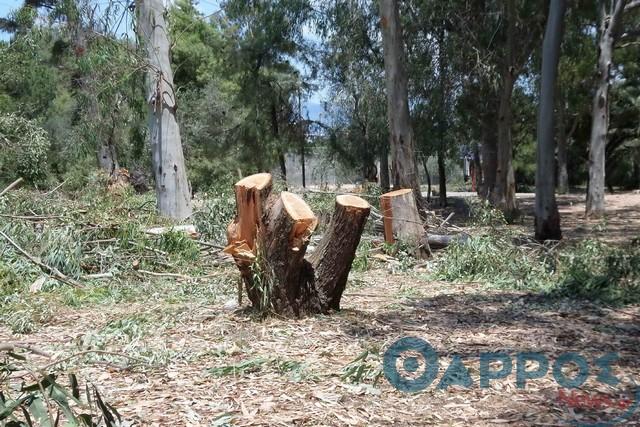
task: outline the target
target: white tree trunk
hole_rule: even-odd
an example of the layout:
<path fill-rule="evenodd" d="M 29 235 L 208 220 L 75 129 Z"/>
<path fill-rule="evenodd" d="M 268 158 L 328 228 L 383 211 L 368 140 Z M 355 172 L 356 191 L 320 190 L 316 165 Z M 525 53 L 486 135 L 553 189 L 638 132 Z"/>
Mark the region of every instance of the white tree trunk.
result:
<path fill-rule="evenodd" d="M 176 117 L 176 101 L 173 83 L 173 73 L 170 66 L 170 45 L 167 26 L 164 16 L 165 10 L 162 0 L 137 0 L 138 37 L 146 49 L 149 64 L 147 78 L 147 90 L 150 113 L 149 131 L 151 139 L 152 163 L 154 171 L 158 210 L 161 215 L 176 219 L 183 219 L 191 215 L 191 193 L 186 171 L 179 128 Z"/>
<path fill-rule="evenodd" d="M 391 165 L 394 189 L 409 188 L 413 190 L 419 209 L 426 208 L 426 203 L 422 197 L 420 189 L 414 138 L 409 116 L 407 75 L 404 60 L 404 50 L 398 6 L 398 0 L 380 0 L 380 12 L 384 57 L 387 96 L 387 100 L 392 166 Z"/>
<path fill-rule="evenodd" d="M 611 9 L 607 10 L 603 1 L 601 5 L 600 37 L 598 47 L 598 82 L 592 105 L 592 124 L 589 154 L 589 182 L 587 195 L 586 214 L 591 217 L 599 217 L 605 214 L 605 202 L 604 198 L 605 184 L 605 153 L 609 123 L 609 93 L 611 74 L 613 63 L 613 50 L 617 31 L 621 23 L 626 1 L 622 0 L 614 0 L 611 5 Z"/>
<path fill-rule="evenodd" d="M 563 23 L 566 6 L 566 0 L 555 0 L 550 3 L 550 8 L 543 45 L 540 101 L 538 117 L 537 153 L 535 215 L 535 235 L 537 240 L 557 240 L 561 239 L 560 219 L 555 197 L 555 157 L 554 122 L 554 99 L 562 37 Z"/>

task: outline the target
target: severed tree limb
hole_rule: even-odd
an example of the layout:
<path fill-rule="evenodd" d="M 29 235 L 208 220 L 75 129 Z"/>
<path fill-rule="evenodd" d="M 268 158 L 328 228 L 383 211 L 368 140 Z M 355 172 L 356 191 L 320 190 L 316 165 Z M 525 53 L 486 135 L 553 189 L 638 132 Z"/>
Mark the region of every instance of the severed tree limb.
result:
<path fill-rule="evenodd" d="M 49 358 L 51 358 L 51 355 L 43 351 L 36 348 L 30 346 L 26 344 L 13 342 L 8 342 L 4 343 L 0 343 L 0 352 L 13 352 L 17 349 L 22 349 L 32 353 L 38 355 Z"/>
<path fill-rule="evenodd" d="M 0 193 L 0 197 L 4 196 L 4 195 L 10 191 L 18 185 L 23 181 L 23 178 L 19 178 L 16 180 L 3 190 Z"/>
<path fill-rule="evenodd" d="M 83 287 L 82 284 L 60 272 L 57 268 L 51 267 L 43 263 L 23 249 L 16 243 L 6 234 L 0 230 L 0 235 L 6 240 L 21 254 L 30 261 L 39 267 L 46 272 L 53 278 L 59 281 L 75 287 Z"/>

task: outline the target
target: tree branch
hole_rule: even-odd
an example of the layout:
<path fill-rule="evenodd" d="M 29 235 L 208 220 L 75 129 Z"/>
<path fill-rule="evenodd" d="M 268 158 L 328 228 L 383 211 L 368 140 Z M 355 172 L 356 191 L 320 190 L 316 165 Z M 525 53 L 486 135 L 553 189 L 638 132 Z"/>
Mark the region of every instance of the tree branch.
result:
<path fill-rule="evenodd" d="M 30 261 L 44 270 L 57 280 L 75 287 L 83 287 L 82 284 L 69 277 L 65 275 L 57 269 L 49 266 L 43 263 L 28 253 L 23 249 L 16 243 L 6 234 L 2 231 L 0 231 L 0 235 L 6 240 L 21 254 Z"/>

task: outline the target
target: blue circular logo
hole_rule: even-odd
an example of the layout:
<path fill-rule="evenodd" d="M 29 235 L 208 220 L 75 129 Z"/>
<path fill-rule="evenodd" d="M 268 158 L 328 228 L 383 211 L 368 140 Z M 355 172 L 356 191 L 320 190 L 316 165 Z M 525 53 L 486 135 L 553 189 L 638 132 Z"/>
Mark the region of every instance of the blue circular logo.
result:
<path fill-rule="evenodd" d="M 388 381 L 397 389 L 404 392 L 417 392 L 426 389 L 434 380 L 438 373 L 438 355 L 431 345 L 427 342 L 419 338 L 413 337 L 405 337 L 393 343 L 384 354 L 383 367 L 384 374 Z M 425 365 L 424 370 L 419 376 L 417 374 L 420 368 L 420 358 Z M 401 360 L 402 372 L 397 368 Z"/>

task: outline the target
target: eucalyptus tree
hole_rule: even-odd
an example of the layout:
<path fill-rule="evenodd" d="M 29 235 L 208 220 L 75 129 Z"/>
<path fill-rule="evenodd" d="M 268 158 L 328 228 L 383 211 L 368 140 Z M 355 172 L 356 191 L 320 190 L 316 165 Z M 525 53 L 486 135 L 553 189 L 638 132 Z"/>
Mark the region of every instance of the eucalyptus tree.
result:
<path fill-rule="evenodd" d="M 183 153 L 179 126 L 176 115 L 176 96 L 170 59 L 170 47 L 169 32 L 165 18 L 165 9 L 162 0 L 141 0 L 136 3 L 138 36 L 146 51 L 147 67 L 147 100 L 149 108 L 149 133 L 158 209 L 161 215 L 180 220 L 188 217 L 192 214 L 191 195 Z"/>
<path fill-rule="evenodd" d="M 332 127 L 338 137 L 342 135 L 346 137 L 330 139 L 330 150 L 340 154 L 349 166 L 358 168 L 364 180 L 373 181 L 379 175 L 380 185 L 385 190 L 389 190 L 388 135 L 386 113 L 384 63 L 381 44 L 378 12 L 372 1 L 333 0 L 325 3 L 322 12 L 322 18 L 317 22 L 316 26 L 322 38 L 323 77 L 330 88 L 334 108 L 329 112 L 332 116 Z M 380 170 L 376 170 L 375 164 L 376 158 L 379 160 Z"/>
<path fill-rule="evenodd" d="M 245 120 L 236 133 L 236 137 L 241 140 L 246 150 L 241 156 L 260 170 L 270 170 L 274 157 L 280 165 L 282 178 L 286 179 L 285 155 L 291 145 L 298 145 L 298 127 L 295 123 L 298 96 L 308 90 L 307 84 L 294 61 L 305 61 L 308 52 L 307 41 L 303 33 L 304 25 L 310 21 L 314 11 L 307 0 L 281 0 L 266 2 L 248 2 L 240 0 L 227 0 L 223 5 L 226 18 L 235 29 L 228 52 L 228 70 L 238 87 L 236 102 L 249 110 Z"/>
<path fill-rule="evenodd" d="M 633 28 L 625 33 L 624 20 L 625 16 L 640 8 L 640 1 L 634 0 L 613 0 L 609 1 L 599 0 L 599 7 L 600 16 L 598 50 L 597 71 L 597 84 L 592 105 L 592 120 L 589 155 L 589 182 L 587 195 L 586 212 L 587 216 L 596 217 L 604 215 L 605 209 L 604 191 L 605 187 L 605 167 L 607 136 L 609 130 L 610 88 L 615 69 L 614 62 L 614 48 L 618 40 L 637 36 L 638 30 Z"/>
<path fill-rule="evenodd" d="M 399 2 L 395 0 L 380 0 L 380 24 L 382 32 L 387 98 L 387 113 L 389 124 L 389 136 L 391 151 L 393 184 L 395 188 L 409 188 L 413 190 L 418 207 L 422 210 L 426 209 L 426 201 L 421 194 L 416 154 L 416 146 L 409 113 L 408 84 L 405 55 L 399 9 Z"/>
<path fill-rule="evenodd" d="M 555 0 L 550 2 L 550 6 L 542 51 L 542 64 L 537 133 L 537 153 L 535 213 L 535 236 L 539 241 L 561 239 L 560 218 L 555 197 L 555 163 L 554 112 L 555 106 L 554 97 L 556 90 L 558 67 L 561 48 L 564 16 L 566 9 L 566 0 Z"/>

